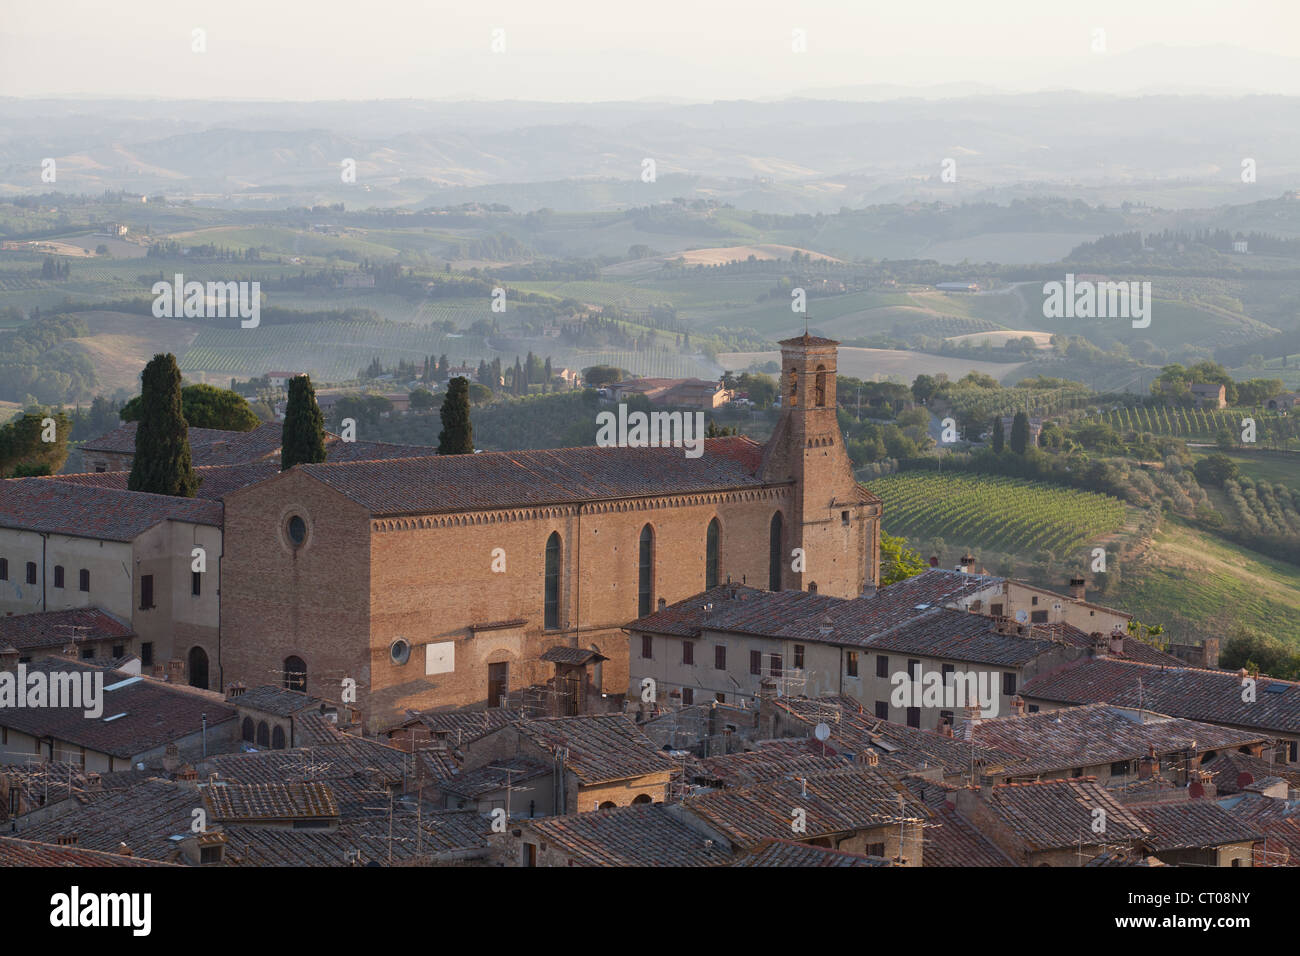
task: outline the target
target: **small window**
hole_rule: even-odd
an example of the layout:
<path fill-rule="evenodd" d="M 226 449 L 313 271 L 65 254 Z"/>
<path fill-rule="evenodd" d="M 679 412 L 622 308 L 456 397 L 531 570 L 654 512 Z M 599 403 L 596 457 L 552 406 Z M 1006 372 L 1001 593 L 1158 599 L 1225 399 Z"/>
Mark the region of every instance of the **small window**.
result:
<path fill-rule="evenodd" d="M 945 663 L 941 665 L 942 682 L 946 686 L 950 683 L 949 678 L 953 676 L 955 671 L 954 665 Z"/>
<path fill-rule="evenodd" d="M 1028 713 L 1038 713 L 1040 709 L 1039 705 L 1033 704 L 1029 704 L 1027 708 Z"/>
<path fill-rule="evenodd" d="M 920 728 L 920 707 L 909 707 L 906 711 L 906 722 L 909 727 Z"/>
<path fill-rule="evenodd" d="M 866 856 L 883 857 L 885 854 L 885 843 L 873 843 L 866 846 Z"/>
<path fill-rule="evenodd" d="M 153 656 L 153 642 L 143 642 L 141 645 L 141 662 L 143 666 L 152 666 L 154 661 Z"/>
<path fill-rule="evenodd" d="M 803 645 L 796 644 L 793 649 L 794 653 L 794 667 L 801 670 L 805 667 L 805 649 Z"/>
<path fill-rule="evenodd" d="M 54 568 L 54 587 L 61 589 L 65 587 L 65 568 L 61 565 L 56 565 Z"/>
<path fill-rule="evenodd" d="M 693 688 L 687 687 L 683 687 L 681 692 L 683 705 L 693 705 L 694 701 Z"/>
<path fill-rule="evenodd" d="M 106 473 L 106 467 L 102 465 L 98 465 L 94 468 L 95 473 Z"/>
<path fill-rule="evenodd" d="M 720 670 L 726 670 L 727 666 L 727 649 L 725 645 L 717 645 L 715 648 L 715 669 Z"/>
<path fill-rule="evenodd" d="M 81 660 L 90 660 L 95 658 L 95 651 L 93 647 L 83 647 L 80 653 Z"/>
<path fill-rule="evenodd" d="M 848 651 L 846 654 L 846 674 L 850 677 L 858 678 L 858 653 L 855 651 Z"/>
<path fill-rule="evenodd" d="M 690 641 L 683 641 L 682 646 L 682 661 L 683 665 L 694 665 L 694 643 Z"/>
<path fill-rule="evenodd" d="M 192 596 L 196 597 L 201 596 L 201 572 L 196 571 L 192 571 L 191 576 L 191 588 Z"/>
<path fill-rule="evenodd" d="M 1126 760 L 1112 763 L 1110 769 L 1111 776 L 1126 776 L 1130 771 L 1130 762 Z"/>
<path fill-rule="evenodd" d="M 717 692 L 715 695 L 715 700 L 717 703 L 724 704 L 726 703 L 726 694 L 722 692 Z"/>
<path fill-rule="evenodd" d="M 398 638 L 391 643 L 390 648 L 390 659 L 394 665 L 403 665 L 407 663 L 410 657 L 411 649 L 410 643 L 406 639 Z"/>
<path fill-rule="evenodd" d="M 90 592 L 90 570 L 82 568 L 79 572 L 79 590 L 82 592 Z"/>
<path fill-rule="evenodd" d="M 1048 622 L 1048 612 L 1045 610 L 1036 610 L 1031 612 L 1031 623 L 1041 624 Z"/>
<path fill-rule="evenodd" d="M 26 583 L 30 585 L 35 585 L 37 582 L 37 565 L 33 562 L 26 562 Z"/>
<path fill-rule="evenodd" d="M 770 677 L 781 677 L 783 670 L 783 659 L 782 655 L 776 654 L 772 654 L 770 658 L 769 673 Z"/>
<path fill-rule="evenodd" d="M 908 659 L 907 664 L 907 670 L 909 677 L 912 681 L 916 681 L 918 678 L 918 674 L 920 662 L 918 659 Z"/>
<path fill-rule="evenodd" d="M 874 709 L 875 715 L 877 719 L 887 720 L 889 717 L 889 706 L 887 701 L 876 701 Z"/>
<path fill-rule="evenodd" d="M 879 678 L 887 678 L 889 675 L 889 658 L 885 655 L 878 655 L 876 659 L 876 676 Z"/>
<path fill-rule="evenodd" d="M 8 570 L 8 562 L 7 558 L 0 558 L 0 580 L 6 581 L 9 579 Z"/>
<path fill-rule="evenodd" d="M 641 640 L 641 655 L 642 659 L 652 659 L 652 637 L 649 635 L 642 635 Z"/>
<path fill-rule="evenodd" d="M 816 582 L 810 582 L 808 586 L 808 593 L 816 594 L 818 589 Z"/>
<path fill-rule="evenodd" d="M 762 671 L 762 656 L 760 651 L 755 650 L 750 652 L 750 671 L 751 675 L 761 675 Z"/>
<path fill-rule="evenodd" d="M 940 710 L 940 720 L 942 724 L 946 724 L 950 727 L 954 725 L 954 712 L 950 710 Z"/>
<path fill-rule="evenodd" d="M 286 530 L 289 538 L 294 547 L 298 547 L 302 545 L 305 540 L 307 531 L 305 522 L 301 516 L 297 515 L 293 515 L 289 519 L 286 526 Z"/>
<path fill-rule="evenodd" d="M 1017 692 L 1016 688 L 1017 682 L 1017 676 L 1015 672 L 1003 672 L 1003 694 L 1007 696 L 1014 696 Z"/>
<path fill-rule="evenodd" d="M 841 520 L 843 526 L 850 526 L 850 511 L 845 510 L 841 512 Z"/>
<path fill-rule="evenodd" d="M 111 656 L 115 659 L 123 657 L 125 654 L 125 649 L 123 644 L 116 644 L 112 646 Z"/>
<path fill-rule="evenodd" d="M 995 617 L 999 617 L 1003 616 L 1003 604 L 999 603 L 994 603 L 990 605 L 990 614 Z"/>
<path fill-rule="evenodd" d="M 141 579 L 141 589 L 140 610 L 146 610 L 154 607 L 154 597 L 153 586 L 154 582 L 153 575 L 143 575 Z"/>

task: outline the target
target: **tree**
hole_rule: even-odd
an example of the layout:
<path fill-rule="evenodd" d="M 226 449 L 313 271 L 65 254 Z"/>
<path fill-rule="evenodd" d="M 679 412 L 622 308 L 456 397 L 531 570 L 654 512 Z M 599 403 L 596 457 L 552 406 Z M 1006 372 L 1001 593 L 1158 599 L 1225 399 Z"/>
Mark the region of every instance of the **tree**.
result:
<path fill-rule="evenodd" d="M 992 425 L 992 448 L 993 452 L 999 454 L 1003 452 L 1005 445 L 1005 437 L 1000 416 L 995 416 Z"/>
<path fill-rule="evenodd" d="M 304 375 L 291 378 L 288 385 L 288 396 L 282 435 L 281 460 L 281 470 L 286 471 L 299 463 L 317 463 L 325 461 L 324 422 L 309 376 Z"/>
<path fill-rule="evenodd" d="M 244 432 L 256 428 L 261 422 L 245 398 L 234 391 L 205 384 L 186 385 L 181 389 L 182 413 L 188 425 L 192 427 Z M 125 404 L 118 414 L 123 422 L 139 421 L 142 397 L 137 396 Z"/>
<path fill-rule="evenodd" d="M 1029 446 L 1030 438 L 1029 420 L 1027 414 L 1022 411 L 1016 413 L 1013 419 L 1010 436 L 1010 447 L 1012 452 L 1019 455 L 1024 455 Z"/>
<path fill-rule="evenodd" d="M 436 404 L 436 400 L 433 394 L 426 389 L 417 389 L 409 393 L 409 408 L 414 411 L 426 411 L 432 409 Z"/>
<path fill-rule="evenodd" d="M 597 388 L 615 382 L 622 381 L 622 372 L 619 368 L 603 365 L 596 365 L 583 370 L 582 375 L 584 383 L 590 387 Z"/>
<path fill-rule="evenodd" d="M 442 427 L 439 437 L 438 454 L 443 455 L 474 453 L 473 428 L 470 416 L 469 387 L 468 379 L 457 377 L 450 380 L 440 411 Z"/>
<path fill-rule="evenodd" d="M 1216 452 L 1209 455 L 1205 458 L 1197 461 L 1193 468 L 1193 472 L 1197 482 L 1203 486 L 1210 485 L 1222 487 L 1227 481 L 1236 479 L 1239 472 L 1237 464 L 1225 454 Z"/>
<path fill-rule="evenodd" d="M 730 436 L 739 434 L 739 429 L 734 426 L 720 426 L 710 417 L 705 435 L 706 438 L 716 438 Z"/>
<path fill-rule="evenodd" d="M 127 489 L 181 497 L 194 497 L 200 482 L 193 469 L 191 449 L 188 440 L 188 426 L 182 412 L 181 377 L 174 354 L 156 354 L 142 372 L 142 388 L 140 414 L 135 437 L 135 451 Z"/>
<path fill-rule="evenodd" d="M 68 454 L 67 441 L 72 424 L 62 410 L 51 414 L 38 408 L 29 411 L 0 428 L 0 477 L 21 477 L 54 474 L 63 466 Z M 48 443 L 42 439 L 48 434 L 45 418 L 53 419 L 55 426 L 54 441 Z"/>
<path fill-rule="evenodd" d="M 928 564 L 918 552 L 906 546 L 906 541 L 903 537 L 890 535 L 882 531 L 880 537 L 880 582 L 882 586 L 893 584 L 919 574 L 928 568 Z"/>

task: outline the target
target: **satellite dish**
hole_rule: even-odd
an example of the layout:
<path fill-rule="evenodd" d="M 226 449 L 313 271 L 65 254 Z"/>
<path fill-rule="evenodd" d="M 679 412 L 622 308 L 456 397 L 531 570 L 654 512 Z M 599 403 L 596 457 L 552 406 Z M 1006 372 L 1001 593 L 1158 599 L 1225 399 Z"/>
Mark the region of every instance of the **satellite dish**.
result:
<path fill-rule="evenodd" d="M 1020 623 L 1025 623 L 1028 619 L 1028 613 L 1023 609 L 1017 611 L 1015 615 L 1015 619 Z"/>
<path fill-rule="evenodd" d="M 824 742 L 830 737 L 830 727 L 825 723 L 818 723 L 814 730 L 814 736 L 819 741 Z"/>

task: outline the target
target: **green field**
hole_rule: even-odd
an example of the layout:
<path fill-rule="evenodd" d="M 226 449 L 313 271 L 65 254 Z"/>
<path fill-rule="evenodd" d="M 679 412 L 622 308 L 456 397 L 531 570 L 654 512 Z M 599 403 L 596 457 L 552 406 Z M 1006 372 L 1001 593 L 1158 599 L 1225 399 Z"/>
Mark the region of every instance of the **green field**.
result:
<path fill-rule="evenodd" d="M 1109 496 L 1008 477 L 924 472 L 906 472 L 872 480 L 869 489 L 883 499 L 883 527 L 889 532 L 913 540 L 939 536 L 951 544 L 1015 553 L 1049 550 L 1058 555 L 1073 551 L 1093 539 L 1116 531 L 1124 523 L 1126 511 L 1123 503 Z"/>
<path fill-rule="evenodd" d="M 1166 520 L 1152 546 L 1135 567 L 1122 567 L 1119 593 L 1113 598 L 1108 594 L 1106 602 L 1137 614 L 1146 623 L 1160 623 L 1174 638 L 1225 636 L 1234 625 L 1242 624 L 1257 628 L 1300 650 L 1300 567 L 1269 559 L 1251 551 L 1198 532 L 1173 520 Z"/>

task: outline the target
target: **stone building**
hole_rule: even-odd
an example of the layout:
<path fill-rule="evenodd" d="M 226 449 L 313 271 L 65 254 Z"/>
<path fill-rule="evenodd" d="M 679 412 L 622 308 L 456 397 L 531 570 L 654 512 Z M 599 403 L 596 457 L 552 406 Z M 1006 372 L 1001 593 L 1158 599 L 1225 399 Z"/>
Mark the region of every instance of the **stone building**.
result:
<path fill-rule="evenodd" d="M 557 646 L 592 651 L 587 697 L 620 697 L 629 687 L 626 622 L 728 580 L 851 598 L 878 582 L 880 500 L 856 484 L 835 416 L 836 342 L 807 335 L 782 342 L 784 411 L 766 447 L 740 436 L 708 440 L 699 458 L 678 447 L 580 448 L 305 465 L 225 495 L 220 681 L 260 684 L 271 674 L 316 696 L 339 700 L 343 680 L 355 680 L 357 705 L 370 731 L 398 724 L 410 708 L 492 707 L 555 678 L 556 664 L 542 656 Z"/>

